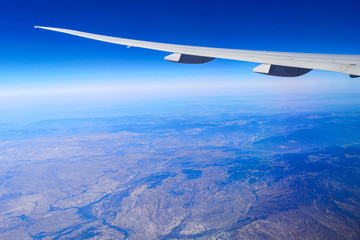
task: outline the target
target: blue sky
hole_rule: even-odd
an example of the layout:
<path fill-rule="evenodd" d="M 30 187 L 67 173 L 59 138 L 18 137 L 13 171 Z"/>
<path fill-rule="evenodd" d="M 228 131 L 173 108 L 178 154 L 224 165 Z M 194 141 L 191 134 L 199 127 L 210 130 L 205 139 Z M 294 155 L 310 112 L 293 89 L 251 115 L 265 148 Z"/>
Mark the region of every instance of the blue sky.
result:
<path fill-rule="evenodd" d="M 360 3 L 356 1 L 171 1 L 70 1 L 66 0 L 36 1 L 1 0 L 0 5 L 0 25 L 2 33 L 0 40 L 0 99 L 14 98 L 18 100 L 21 96 L 27 102 L 37 96 L 49 100 L 49 94 L 54 99 L 74 98 L 84 95 L 84 99 L 96 99 L 109 96 L 139 98 L 163 96 L 260 94 L 301 93 L 359 93 L 360 81 L 338 73 L 315 71 L 301 78 L 284 79 L 254 74 L 251 69 L 258 64 L 218 59 L 203 65 L 185 65 L 170 63 L 163 60 L 166 53 L 134 48 L 128 49 L 122 46 L 99 42 L 33 28 L 34 25 L 59 27 L 128 38 L 173 43 L 215 47 L 262 50 L 327 53 L 360 54 Z"/>

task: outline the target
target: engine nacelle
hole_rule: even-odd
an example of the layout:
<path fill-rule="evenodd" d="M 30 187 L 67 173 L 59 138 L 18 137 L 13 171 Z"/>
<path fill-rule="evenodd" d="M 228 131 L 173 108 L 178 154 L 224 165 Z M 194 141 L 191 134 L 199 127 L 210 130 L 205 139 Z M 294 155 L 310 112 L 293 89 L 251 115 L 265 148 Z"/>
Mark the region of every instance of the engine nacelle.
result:
<path fill-rule="evenodd" d="M 182 54 L 180 53 L 175 53 L 165 57 L 164 59 L 171 62 L 189 64 L 200 64 L 209 62 L 213 60 L 214 58 L 199 56 Z"/>
<path fill-rule="evenodd" d="M 269 75 L 273 76 L 284 77 L 294 77 L 301 76 L 311 71 L 312 69 L 299 68 L 293 67 L 282 66 L 266 64 L 261 64 L 261 65 L 253 69 L 253 72 Z"/>

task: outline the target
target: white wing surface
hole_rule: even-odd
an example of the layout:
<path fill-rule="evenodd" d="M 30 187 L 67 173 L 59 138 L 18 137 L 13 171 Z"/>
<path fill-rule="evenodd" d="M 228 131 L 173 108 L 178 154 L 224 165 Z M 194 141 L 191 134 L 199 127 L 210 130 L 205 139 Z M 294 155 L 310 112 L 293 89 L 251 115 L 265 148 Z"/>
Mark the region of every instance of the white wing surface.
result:
<path fill-rule="evenodd" d="M 59 28 L 45 27 L 36 26 L 35 28 L 40 28 L 53 31 L 65 33 L 86 38 L 133 47 L 145 48 L 155 50 L 173 53 L 165 58 L 166 60 L 181 63 L 204 63 L 210 61 L 215 58 L 229 59 L 234 60 L 260 63 L 260 66 L 254 68 L 254 72 L 277 76 L 293 77 L 302 75 L 313 69 L 338 72 L 348 74 L 352 77 L 360 76 L 360 55 L 321 54 L 280 52 L 260 51 L 215 48 L 181 45 L 144 41 L 113 37 L 83 32 Z"/>

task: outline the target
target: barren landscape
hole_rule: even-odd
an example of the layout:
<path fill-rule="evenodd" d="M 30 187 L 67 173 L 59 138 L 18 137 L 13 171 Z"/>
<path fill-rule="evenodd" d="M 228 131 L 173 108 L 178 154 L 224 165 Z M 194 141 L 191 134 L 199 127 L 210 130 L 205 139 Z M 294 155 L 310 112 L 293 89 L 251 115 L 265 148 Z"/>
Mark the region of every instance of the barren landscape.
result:
<path fill-rule="evenodd" d="M 0 239 L 7 239 L 333 239 L 360 239 L 360 115 L 353 113 L 309 113 L 292 114 L 230 114 L 165 116 L 161 117 L 149 115 L 111 118 L 82 118 L 39 121 L 16 129 L 2 128 L 0 148 L 1 179 L 0 200 Z"/>

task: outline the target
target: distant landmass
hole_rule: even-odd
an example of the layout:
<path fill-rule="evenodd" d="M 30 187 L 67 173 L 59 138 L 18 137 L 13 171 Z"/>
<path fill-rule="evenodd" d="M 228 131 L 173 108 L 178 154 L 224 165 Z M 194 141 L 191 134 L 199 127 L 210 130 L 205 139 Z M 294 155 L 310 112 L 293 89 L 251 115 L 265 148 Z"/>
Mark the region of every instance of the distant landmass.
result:
<path fill-rule="evenodd" d="M 289 112 L 285 111 L 275 113 L 246 113 L 210 114 L 199 113 L 164 115 L 141 114 L 118 117 L 96 118 L 72 118 L 41 121 L 16 127 L 0 127 L 0 239 L 225 239 L 360 239 L 360 113 L 343 111 L 329 112 L 313 112 L 309 111 Z"/>

